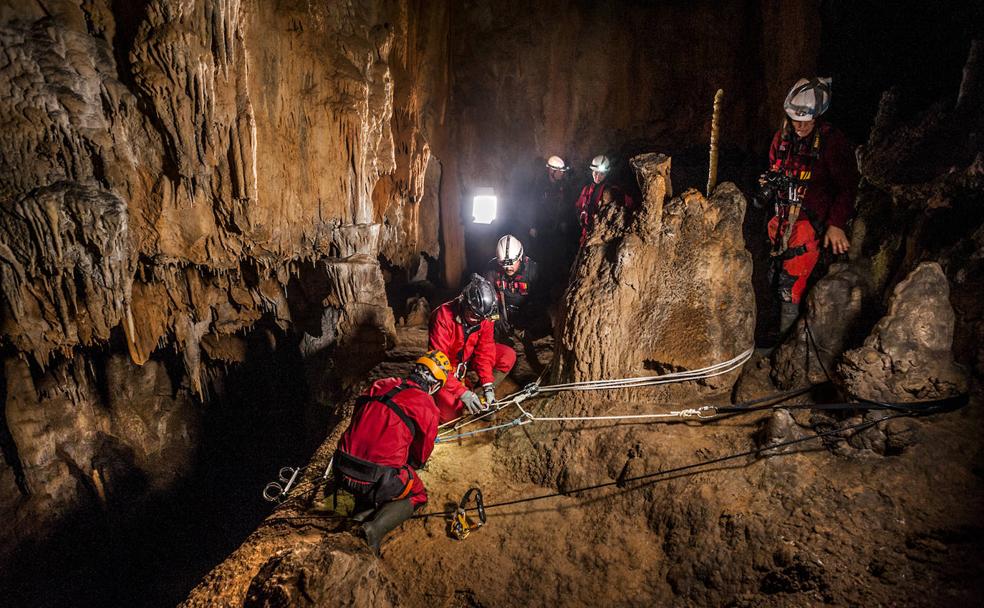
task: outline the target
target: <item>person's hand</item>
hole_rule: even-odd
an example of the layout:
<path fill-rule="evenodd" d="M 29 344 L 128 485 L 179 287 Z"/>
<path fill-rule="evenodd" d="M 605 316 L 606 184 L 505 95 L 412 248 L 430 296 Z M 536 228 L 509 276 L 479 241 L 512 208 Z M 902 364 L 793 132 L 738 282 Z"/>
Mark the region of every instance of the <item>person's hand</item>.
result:
<path fill-rule="evenodd" d="M 758 177 L 758 183 L 760 187 L 764 186 L 767 182 L 765 172 Z"/>
<path fill-rule="evenodd" d="M 466 390 L 460 397 L 459 399 L 470 414 L 476 414 L 484 410 L 483 409 L 479 396 L 470 390 Z"/>
<path fill-rule="evenodd" d="M 832 225 L 827 228 L 824 238 L 824 247 L 830 247 L 834 254 L 840 254 L 845 253 L 849 250 L 850 242 L 843 229 Z"/>
<path fill-rule="evenodd" d="M 483 385 L 483 388 L 485 400 L 485 405 L 484 409 L 486 410 L 490 408 L 494 405 L 495 401 L 495 397 L 494 386 L 491 382 Z"/>

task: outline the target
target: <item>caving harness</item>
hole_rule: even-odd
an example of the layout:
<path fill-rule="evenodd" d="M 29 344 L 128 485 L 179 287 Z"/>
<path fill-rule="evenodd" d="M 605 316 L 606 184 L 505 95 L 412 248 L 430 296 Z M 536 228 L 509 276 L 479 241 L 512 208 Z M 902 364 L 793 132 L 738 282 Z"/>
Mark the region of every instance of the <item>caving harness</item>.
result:
<path fill-rule="evenodd" d="M 788 260 L 806 253 L 806 244 L 795 245 L 793 249 L 789 249 L 789 242 L 793 227 L 798 220 L 810 181 L 813 174 L 813 166 L 820 156 L 821 134 L 821 126 L 816 124 L 810 145 L 805 154 L 801 151 L 803 147 L 794 134 L 787 133 L 782 137 L 779 148 L 780 157 L 772 171 L 783 175 L 784 179 L 775 198 L 775 214 L 779 222 L 778 230 L 770 256 L 779 261 Z M 816 240 L 816 228 L 810 222 L 814 232 L 812 240 Z"/>
<path fill-rule="evenodd" d="M 463 496 L 459 503 L 450 523 L 450 535 L 457 540 L 464 540 L 471 532 L 480 528 L 486 523 L 486 513 L 482 491 L 477 487 L 471 487 Z M 468 503 L 474 495 L 475 506 L 472 509 L 476 510 L 478 519 L 472 519 L 467 515 Z"/>
<path fill-rule="evenodd" d="M 462 315 L 458 314 L 455 319 L 462 328 L 462 345 L 457 355 L 458 363 L 455 368 L 454 375 L 459 381 L 464 378 L 468 368 L 468 362 L 465 358 L 465 353 L 469 337 L 481 329 L 481 322 L 471 326 L 467 325 L 463 320 Z"/>
<path fill-rule="evenodd" d="M 381 465 L 361 459 L 338 449 L 335 453 L 333 460 L 334 473 L 339 486 L 356 496 L 365 497 L 377 505 L 392 500 L 399 500 L 409 495 L 414 481 L 412 470 L 408 464 L 398 467 Z M 366 395 L 356 398 L 356 407 L 363 407 L 369 403 L 376 402 L 382 403 L 400 418 L 410 431 L 411 436 L 415 437 L 418 430 L 416 424 L 393 399 L 401 392 L 412 387 L 405 379 L 398 384 L 383 395 L 370 396 Z M 406 471 L 406 480 L 402 479 L 402 473 Z"/>

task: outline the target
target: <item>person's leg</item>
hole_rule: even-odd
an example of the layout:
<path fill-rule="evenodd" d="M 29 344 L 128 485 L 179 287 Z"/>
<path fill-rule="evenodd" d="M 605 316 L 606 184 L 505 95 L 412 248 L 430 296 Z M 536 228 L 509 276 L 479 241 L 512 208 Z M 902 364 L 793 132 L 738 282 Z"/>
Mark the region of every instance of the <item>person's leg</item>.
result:
<path fill-rule="evenodd" d="M 812 226 L 807 220 L 795 222 L 789 241 L 789 249 L 805 248 L 804 252 L 784 261 L 782 265 L 782 276 L 780 280 L 781 289 L 780 293 L 782 304 L 780 324 L 780 335 L 784 334 L 792 327 L 799 315 L 801 299 L 804 295 L 811 275 L 819 259 L 818 242 Z"/>
<path fill-rule="evenodd" d="M 409 518 L 413 514 L 414 508 L 410 497 L 388 502 L 380 506 L 372 520 L 362 525 L 367 543 L 374 554 L 378 556 L 380 552 L 380 545 L 383 539 L 387 534 Z"/>
<path fill-rule="evenodd" d="M 493 369 L 502 372 L 507 373 L 512 369 L 515 364 L 516 358 L 516 353 L 514 349 L 506 345 L 495 343 L 495 361 L 493 365 Z"/>
<path fill-rule="evenodd" d="M 354 504 L 352 512 L 351 519 L 357 522 L 362 522 L 369 518 L 375 510 L 375 506 L 373 502 L 365 496 L 354 495 Z"/>
<path fill-rule="evenodd" d="M 365 522 L 362 527 L 367 541 L 374 554 L 379 555 L 379 547 L 386 534 L 408 519 L 415 510 L 427 502 L 427 494 L 425 486 L 416 471 L 409 467 L 404 467 L 399 470 L 398 478 L 399 482 L 393 486 L 393 492 L 400 487 L 406 488 L 399 496 L 382 504 L 371 521 Z"/>

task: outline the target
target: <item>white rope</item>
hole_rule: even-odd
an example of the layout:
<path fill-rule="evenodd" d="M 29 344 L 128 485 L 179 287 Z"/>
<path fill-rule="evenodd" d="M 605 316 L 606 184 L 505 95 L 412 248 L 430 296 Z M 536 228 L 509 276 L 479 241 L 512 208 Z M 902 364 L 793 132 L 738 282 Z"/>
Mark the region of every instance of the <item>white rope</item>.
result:
<path fill-rule="evenodd" d="M 714 405 L 660 413 L 593 416 L 538 417 L 524 409 L 520 403 L 534 394 L 574 390 L 583 391 L 641 387 L 704 379 L 728 373 L 742 366 L 753 354 L 755 348 L 750 348 L 731 359 L 702 368 L 647 377 L 587 381 L 541 386 L 535 383 L 496 402 L 496 407 L 475 417 L 462 421 L 460 417 L 441 426 L 446 429 L 438 435 L 436 442 L 441 443 L 474 435 L 538 421 L 548 422 L 581 421 L 603 421 L 655 419 L 684 419 L 691 418 L 706 419 L 713 418 L 715 414 L 705 415 L 707 411 L 717 410 Z M 511 405 L 516 405 L 522 414 L 511 422 L 461 434 L 460 429 L 480 421 Z M 454 424 L 450 429 L 444 427 Z"/>
<path fill-rule="evenodd" d="M 654 376 L 630 378 L 586 381 L 549 385 L 540 387 L 540 392 L 556 392 L 568 390 L 600 390 L 654 385 L 708 378 L 730 372 L 744 364 L 753 355 L 754 347 L 749 349 L 729 360 L 702 368 Z"/>
<path fill-rule="evenodd" d="M 703 412 L 716 409 L 714 406 L 704 406 L 706 407 L 680 410 L 663 413 L 624 415 L 592 416 L 564 417 L 541 417 L 526 413 L 531 421 L 591 421 L 614 420 L 651 419 L 680 418 L 710 418 L 714 416 L 705 416 Z"/>

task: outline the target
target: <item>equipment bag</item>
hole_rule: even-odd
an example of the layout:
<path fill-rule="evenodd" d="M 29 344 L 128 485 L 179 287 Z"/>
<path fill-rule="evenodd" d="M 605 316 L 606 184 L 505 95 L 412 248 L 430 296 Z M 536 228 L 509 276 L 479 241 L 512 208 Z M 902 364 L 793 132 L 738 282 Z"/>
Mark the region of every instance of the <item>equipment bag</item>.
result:
<path fill-rule="evenodd" d="M 363 460 L 337 449 L 334 456 L 333 467 L 334 475 L 340 487 L 356 496 L 363 497 L 378 505 L 389 501 L 402 499 L 408 496 L 413 485 L 413 473 L 407 464 L 401 467 L 384 466 Z M 408 472 L 405 481 L 401 475 L 404 469 Z"/>

